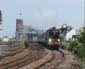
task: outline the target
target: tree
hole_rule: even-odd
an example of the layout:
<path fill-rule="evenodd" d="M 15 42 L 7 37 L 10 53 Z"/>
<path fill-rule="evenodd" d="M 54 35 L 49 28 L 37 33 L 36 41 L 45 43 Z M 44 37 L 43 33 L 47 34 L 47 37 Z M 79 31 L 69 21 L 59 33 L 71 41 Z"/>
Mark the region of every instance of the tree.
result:
<path fill-rule="evenodd" d="M 81 33 L 79 38 L 78 38 L 80 49 L 79 47 L 80 55 L 81 57 L 85 57 L 85 28 Z"/>

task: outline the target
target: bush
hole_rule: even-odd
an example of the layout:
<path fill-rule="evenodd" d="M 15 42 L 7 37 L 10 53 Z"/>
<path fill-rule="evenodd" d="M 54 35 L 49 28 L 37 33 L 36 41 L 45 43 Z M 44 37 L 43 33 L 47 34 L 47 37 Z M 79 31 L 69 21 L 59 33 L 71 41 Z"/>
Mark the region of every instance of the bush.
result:
<path fill-rule="evenodd" d="M 67 47 L 62 43 L 61 42 L 60 48 L 65 49 Z"/>
<path fill-rule="evenodd" d="M 84 69 L 85 67 L 85 30 L 83 33 L 82 31 L 79 37 L 76 41 L 71 41 L 70 43 L 70 47 L 72 48 L 70 48 L 73 52 L 79 56 L 81 60 L 81 64 L 80 69 Z"/>
<path fill-rule="evenodd" d="M 69 50 L 72 51 L 80 57 L 85 57 L 85 32 L 81 32 L 77 40 L 74 41 L 70 41 L 69 44 L 70 45 Z"/>

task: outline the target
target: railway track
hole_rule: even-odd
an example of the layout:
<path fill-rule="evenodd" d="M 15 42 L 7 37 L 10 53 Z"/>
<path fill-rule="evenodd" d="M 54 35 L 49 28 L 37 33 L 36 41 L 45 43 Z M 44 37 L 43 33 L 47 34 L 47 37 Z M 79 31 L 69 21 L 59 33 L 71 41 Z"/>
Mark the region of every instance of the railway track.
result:
<path fill-rule="evenodd" d="M 56 69 L 56 67 L 60 65 L 65 59 L 65 57 L 63 51 L 61 50 L 55 51 L 57 50 L 52 50 L 53 56 L 53 58 L 49 61 L 35 69 Z"/>
<path fill-rule="evenodd" d="M 38 58 L 38 60 L 33 62 L 33 63 L 27 65 L 22 68 L 19 69 L 73 69 L 77 67 L 71 65 L 72 61 L 74 60 L 72 56 L 71 57 L 71 53 L 67 52 L 63 51 L 65 50 L 60 49 L 58 50 L 49 50 L 48 54 L 46 55 L 48 56 L 44 55 L 45 56 L 41 57 L 40 61 Z M 36 49 L 35 45 L 37 45 L 38 49 L 37 47 L 37 50 L 40 50 L 44 48 L 42 47 L 43 48 L 39 47 L 38 48 L 39 44 L 30 44 L 32 45 L 31 47 L 35 50 L 36 50 Z M 32 47 L 33 46 L 34 46 L 34 48 Z M 76 63 L 75 62 L 75 64 L 76 64 Z"/>
<path fill-rule="evenodd" d="M 43 57 L 45 56 L 45 48 L 43 47 L 44 46 L 38 43 L 30 43 L 29 49 L 31 50 L 28 54 L 27 52 L 29 51 L 25 51 L 25 53 L 18 55 L 10 57 L 11 58 L 7 57 L 5 60 L 5 61 L 6 62 L 2 61 L 2 64 L 0 64 L 0 69 L 17 69 L 21 68 L 26 65 L 38 60 Z M 51 51 L 53 55 L 53 56 L 50 60 L 50 61 L 45 60 L 48 61 L 43 64 L 37 67 L 36 69 L 56 69 L 56 65 L 57 66 L 63 62 L 65 58 L 64 53 L 60 50 L 51 50 Z M 15 59 L 16 58 L 18 59 Z M 12 59 L 14 60 L 11 60 Z"/>
<path fill-rule="evenodd" d="M 50 50 L 50 52 L 52 53 L 51 57 L 53 57 L 51 59 L 48 60 L 48 59 L 42 59 L 41 62 L 38 62 L 38 61 L 37 62 L 39 66 L 37 66 L 36 62 L 33 63 L 33 65 L 27 65 L 27 66 L 20 69 L 56 69 L 56 66 L 57 66 L 63 62 L 65 58 L 63 51 L 62 50 Z M 34 50 L 38 49 L 37 50 L 41 50 L 41 49 L 44 49 L 44 47 L 37 43 L 32 43 L 32 44 L 30 44 L 30 47 Z M 29 67 L 34 65 L 34 67 Z M 49 58 L 50 56 L 45 58 Z M 42 61 L 45 61 L 45 62 L 42 62 Z M 37 45 L 35 46 L 35 45 Z M 33 47 L 32 46 L 33 46 Z M 36 46 L 37 46 L 37 47 Z M 45 57 L 45 56 L 44 57 Z M 35 65 L 34 64 L 35 64 Z"/>
<path fill-rule="evenodd" d="M 44 49 L 43 48 L 41 49 L 42 48 L 37 45 L 39 44 L 35 44 L 30 46 L 32 48 L 28 48 L 32 50 L 28 53 L 28 51 L 27 51 L 22 54 L 22 53 L 18 55 L 15 55 L 11 57 L 6 57 L 4 61 L 3 60 L 2 58 L 2 63 L 0 63 L 0 69 L 18 69 L 34 61 L 36 61 L 42 57 L 44 56 Z M 37 46 L 38 46 L 38 48 L 34 47 Z"/>
<path fill-rule="evenodd" d="M 53 67 L 55 68 L 53 69 L 56 69 L 56 66 L 58 66 L 65 60 L 65 56 L 62 50 L 59 49 L 58 51 L 61 53 L 62 57 L 61 56 L 61 61 Z"/>

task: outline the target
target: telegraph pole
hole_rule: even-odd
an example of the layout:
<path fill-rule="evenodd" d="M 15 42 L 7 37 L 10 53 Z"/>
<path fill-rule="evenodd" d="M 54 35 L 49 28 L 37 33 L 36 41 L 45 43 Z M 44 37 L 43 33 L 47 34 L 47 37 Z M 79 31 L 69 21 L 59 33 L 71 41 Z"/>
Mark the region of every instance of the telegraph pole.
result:
<path fill-rule="evenodd" d="M 2 13 L 0 9 L 0 25 L 2 25 Z M 0 28 L 1 31 L 3 29 L 1 28 Z"/>
<path fill-rule="evenodd" d="M 85 19 L 84 21 L 84 27 L 83 28 L 85 33 Z"/>

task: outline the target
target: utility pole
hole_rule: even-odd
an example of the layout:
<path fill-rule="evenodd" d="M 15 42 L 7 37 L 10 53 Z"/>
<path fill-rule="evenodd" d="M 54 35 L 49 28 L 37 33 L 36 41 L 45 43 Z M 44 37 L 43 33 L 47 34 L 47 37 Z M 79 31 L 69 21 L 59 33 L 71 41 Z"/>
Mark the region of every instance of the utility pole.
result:
<path fill-rule="evenodd" d="M 2 25 L 2 13 L 0 9 L 0 25 Z M 0 28 L 1 31 L 3 29 L 1 28 Z"/>
<path fill-rule="evenodd" d="M 84 27 L 83 28 L 85 33 L 85 19 L 84 21 Z"/>

